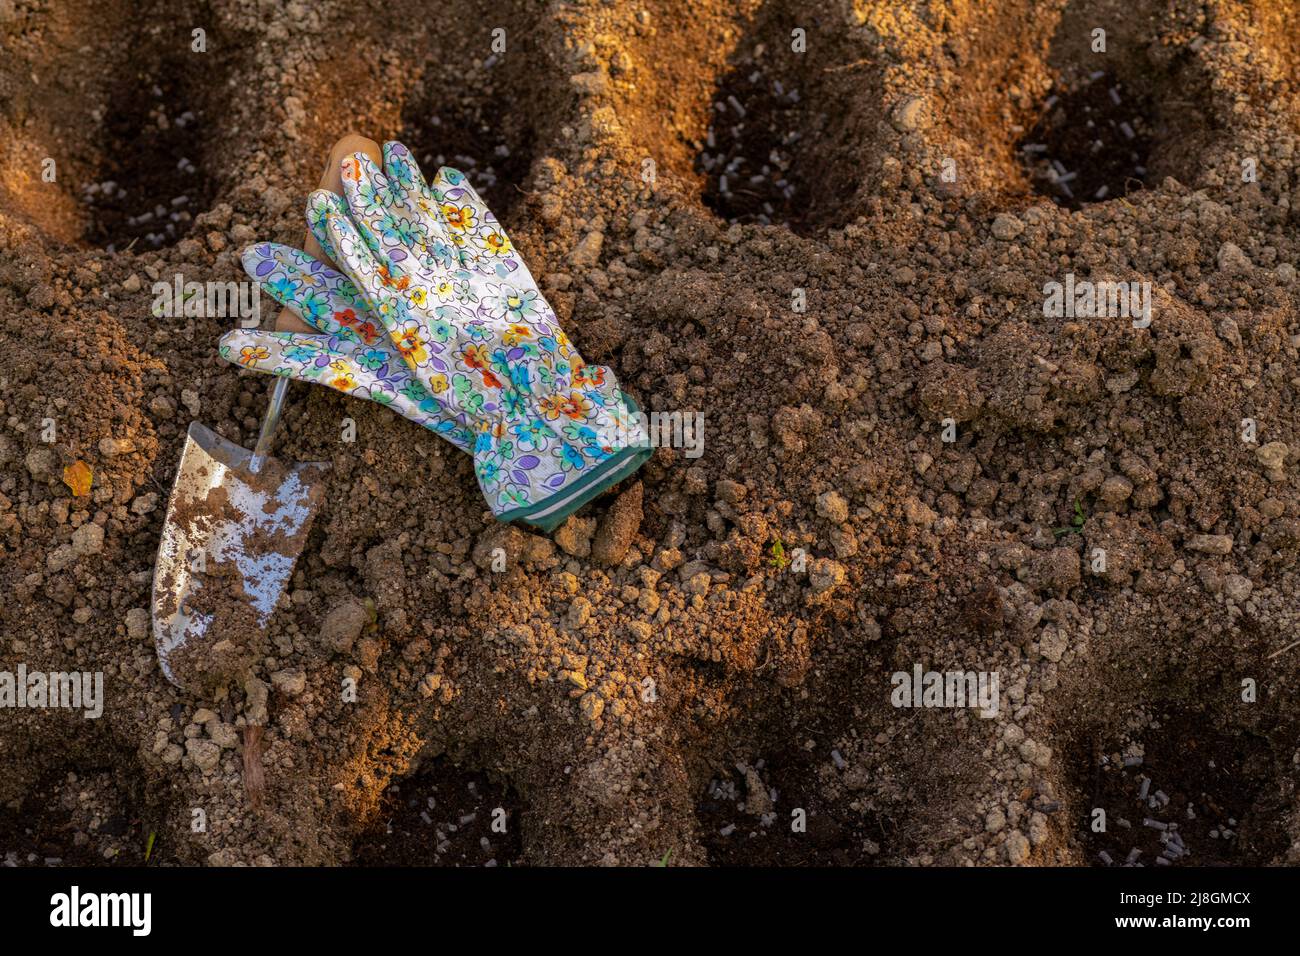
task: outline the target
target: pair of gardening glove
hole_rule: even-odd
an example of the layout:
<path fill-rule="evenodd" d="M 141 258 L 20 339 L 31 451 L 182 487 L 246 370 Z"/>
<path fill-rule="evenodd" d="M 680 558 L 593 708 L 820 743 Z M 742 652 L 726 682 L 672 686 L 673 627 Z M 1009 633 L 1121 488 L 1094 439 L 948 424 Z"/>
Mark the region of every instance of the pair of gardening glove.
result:
<path fill-rule="evenodd" d="M 219 352 L 225 360 L 256 370 L 322 384 L 390 407 L 472 455 L 477 479 L 493 514 L 501 521 L 519 520 L 549 532 L 599 492 L 634 472 L 653 452 L 634 402 L 620 390 L 609 368 L 585 364 L 565 335 L 528 269 L 491 212 L 459 171 L 445 167 L 427 184 L 407 147 L 393 141 L 383 146 L 384 170 L 360 152 L 342 161 L 344 197 L 319 189 L 308 198 L 308 227 L 342 274 L 299 250 L 271 242 L 250 246 L 242 255 L 244 268 L 270 296 L 299 315 L 316 333 L 234 330 L 221 337 Z"/>

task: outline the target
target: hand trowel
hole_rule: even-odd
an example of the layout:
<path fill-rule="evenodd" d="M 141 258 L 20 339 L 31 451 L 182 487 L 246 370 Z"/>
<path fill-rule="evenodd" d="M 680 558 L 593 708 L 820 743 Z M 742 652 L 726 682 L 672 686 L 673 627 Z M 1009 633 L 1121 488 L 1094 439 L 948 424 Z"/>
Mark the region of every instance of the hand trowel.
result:
<path fill-rule="evenodd" d="M 290 380 L 282 377 L 275 382 L 256 445 L 251 451 L 226 439 L 196 420 L 190 426 L 169 500 L 156 562 L 152 594 L 152 627 L 161 670 L 172 683 L 188 691 L 201 691 L 211 678 L 233 677 L 255 641 L 251 630 L 265 628 L 287 584 L 319 504 L 328 463 L 310 462 L 287 466 L 268 456 Z"/>

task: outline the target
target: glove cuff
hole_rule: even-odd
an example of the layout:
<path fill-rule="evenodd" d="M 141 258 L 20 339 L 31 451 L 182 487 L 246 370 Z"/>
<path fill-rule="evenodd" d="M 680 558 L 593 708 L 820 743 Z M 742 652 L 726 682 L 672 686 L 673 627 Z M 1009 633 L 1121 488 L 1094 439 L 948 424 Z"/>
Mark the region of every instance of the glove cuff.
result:
<path fill-rule="evenodd" d="M 497 519 L 503 522 L 518 521 L 548 533 L 556 529 L 572 514 L 603 491 L 636 472 L 652 455 L 654 450 L 643 429 L 637 425 L 632 430 L 637 439 L 602 461 L 576 479 L 543 500 L 496 515 Z M 625 393 L 619 392 L 632 421 L 636 421 L 641 413 L 635 401 Z"/>

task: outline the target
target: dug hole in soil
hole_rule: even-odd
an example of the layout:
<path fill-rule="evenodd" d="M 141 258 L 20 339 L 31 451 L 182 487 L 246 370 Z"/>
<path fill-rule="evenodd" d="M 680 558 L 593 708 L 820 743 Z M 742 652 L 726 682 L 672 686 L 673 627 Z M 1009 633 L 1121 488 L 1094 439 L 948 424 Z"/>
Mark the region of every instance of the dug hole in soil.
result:
<path fill-rule="evenodd" d="M 791 0 L 538 6 L 398 3 L 379 18 L 334 1 L 263 8 L 216 0 L 141 12 L 127 3 L 0 1 L 0 588 L 0 670 L 103 672 L 104 713 L 0 709 L 0 859 L 11 865 L 107 864 L 1160 865 L 1300 863 L 1296 706 L 1300 662 L 1300 321 L 1296 320 L 1298 49 L 1288 4 L 1234 0 L 832 1 L 811 14 Z M 493 523 L 464 454 L 375 405 L 295 385 L 276 453 L 283 461 L 330 461 L 329 484 L 282 605 L 249 652 L 252 674 L 196 697 L 161 676 L 148 621 L 154 554 L 186 427 L 195 419 L 251 447 L 269 383 L 215 356 L 231 317 L 155 315 L 154 282 L 242 280 L 238 253 L 253 240 L 303 241 L 303 205 L 331 143 L 346 132 L 408 140 L 422 163 L 460 165 L 485 192 L 586 360 L 610 366 L 644 409 L 704 415 L 703 455 L 662 447 L 641 471 L 547 536 Z M 916 668 L 998 676 L 997 711 L 894 706 L 891 675 Z M 1075 281 L 1149 283 L 1152 320 L 1044 314 L 1044 285 Z"/>

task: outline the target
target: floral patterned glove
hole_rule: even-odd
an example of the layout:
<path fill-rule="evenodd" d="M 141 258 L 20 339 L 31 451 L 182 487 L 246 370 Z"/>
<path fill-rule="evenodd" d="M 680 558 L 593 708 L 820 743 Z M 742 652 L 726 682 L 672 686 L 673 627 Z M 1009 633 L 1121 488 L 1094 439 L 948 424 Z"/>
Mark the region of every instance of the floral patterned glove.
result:
<path fill-rule="evenodd" d="M 263 243 L 248 247 L 240 258 L 245 269 L 272 298 L 289 308 L 320 334 L 237 329 L 222 335 L 218 352 L 223 359 L 256 370 L 323 385 L 391 407 L 406 418 L 445 437 L 463 451 L 469 452 L 475 436 L 468 420 L 454 420 L 446 415 L 444 406 L 430 395 L 366 307 L 366 300 L 349 279 L 304 252 L 278 243 Z"/>
<path fill-rule="evenodd" d="M 343 160 L 344 199 L 324 189 L 313 192 L 308 205 L 308 224 L 328 255 L 348 274 L 418 381 L 440 406 L 447 422 L 468 422 L 475 434 L 472 452 L 480 487 L 498 520 L 520 520 L 548 531 L 605 488 L 634 472 L 653 452 L 632 400 L 619 390 L 611 370 L 586 364 L 567 339 L 536 283 L 492 213 L 459 171 L 444 168 L 430 186 L 402 143 L 384 144 L 384 172 L 360 152 Z"/>

